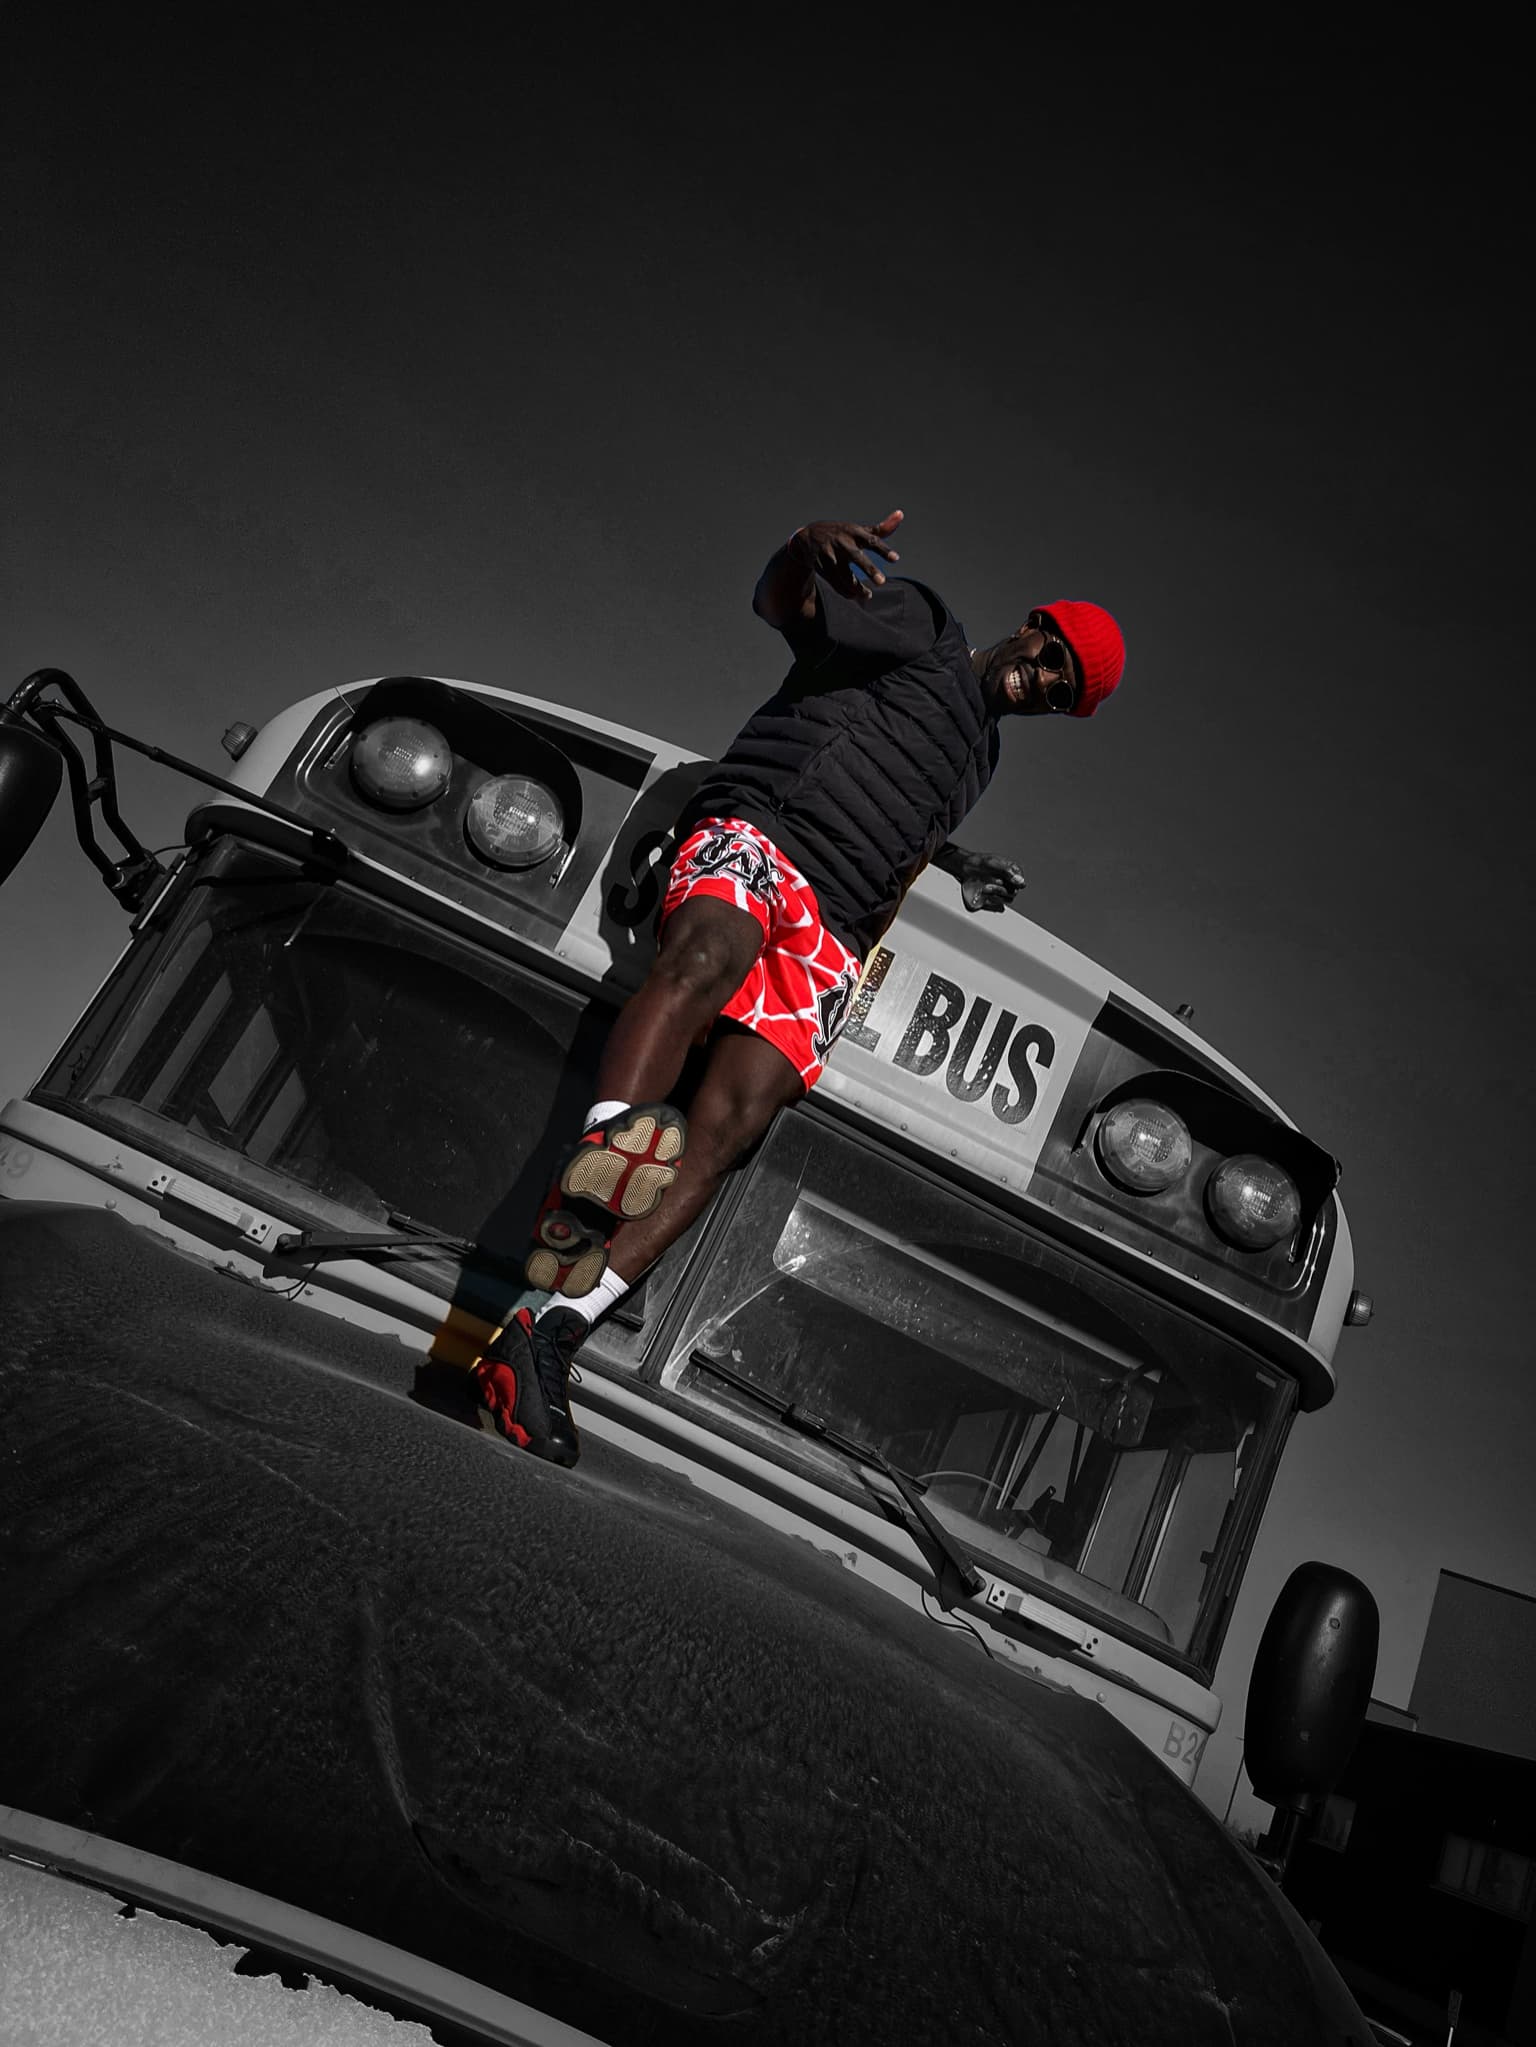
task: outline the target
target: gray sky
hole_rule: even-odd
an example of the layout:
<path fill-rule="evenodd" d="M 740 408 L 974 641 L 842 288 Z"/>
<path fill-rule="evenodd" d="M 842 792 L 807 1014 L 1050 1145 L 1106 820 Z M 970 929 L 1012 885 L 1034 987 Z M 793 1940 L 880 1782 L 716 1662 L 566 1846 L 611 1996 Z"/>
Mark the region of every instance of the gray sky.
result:
<path fill-rule="evenodd" d="M 799 521 L 906 509 L 902 567 L 939 588 L 981 640 L 1053 597 L 1092 596 L 1116 611 L 1131 647 L 1126 684 L 1097 719 L 1019 724 L 965 837 L 1026 866 L 1030 915 L 1195 1023 L 1344 1163 L 1342 1192 L 1377 1322 L 1344 1336 L 1334 1405 L 1297 1426 L 1219 1675 L 1229 1714 L 1200 1786 L 1219 1807 L 1231 1785 L 1249 1659 L 1274 1592 L 1297 1561 L 1321 1556 L 1363 1576 L 1383 1608 L 1377 1695 L 1404 1705 L 1440 1567 L 1536 1593 L 1531 1457 L 1536 1421 L 1526 1307 L 1533 998 L 1527 951 L 1529 664 L 1515 637 L 1526 419 L 1508 274 L 1517 239 L 1513 144 L 1487 79 L 1465 88 L 1441 49 L 1381 56 L 1341 41 L 1235 62 L 1092 37 L 1039 47 L 1027 78 L 978 37 L 817 36 L 713 61 L 688 42 L 548 31 L 514 55 L 466 46 L 447 22 L 400 47 L 300 48 L 244 43 L 23 50 L 8 91 L 4 692 L 39 664 L 73 671 L 109 720 L 218 769 L 220 731 L 312 690 L 382 672 L 435 672 L 552 695 L 707 752 L 722 746 L 784 666 L 748 603 L 761 559 Z M 27 1087 L 123 940 L 125 922 L 77 853 L 63 806 L 0 900 L 8 992 L 0 1096 Z M 176 840 L 190 787 L 138 762 L 124 766 L 127 815 L 152 845 Z"/>

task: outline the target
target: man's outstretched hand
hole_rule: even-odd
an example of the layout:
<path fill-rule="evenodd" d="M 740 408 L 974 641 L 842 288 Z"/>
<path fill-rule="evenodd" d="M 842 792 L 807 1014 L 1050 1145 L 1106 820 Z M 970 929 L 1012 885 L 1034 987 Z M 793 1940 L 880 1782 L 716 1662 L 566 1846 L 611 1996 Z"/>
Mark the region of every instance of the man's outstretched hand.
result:
<path fill-rule="evenodd" d="M 902 522 L 905 514 L 898 508 L 873 525 L 836 521 L 815 521 L 797 530 L 787 545 L 787 552 L 797 565 L 816 571 L 841 595 L 868 600 L 872 594 L 872 585 L 884 584 L 885 578 L 878 561 L 897 562 L 899 556 L 888 540 Z"/>
<path fill-rule="evenodd" d="M 947 872 L 961 884 L 964 907 L 970 912 L 1004 910 L 1028 883 L 1023 870 L 1015 863 L 999 857 L 973 851 L 949 842 L 934 855 L 932 864 Z"/>

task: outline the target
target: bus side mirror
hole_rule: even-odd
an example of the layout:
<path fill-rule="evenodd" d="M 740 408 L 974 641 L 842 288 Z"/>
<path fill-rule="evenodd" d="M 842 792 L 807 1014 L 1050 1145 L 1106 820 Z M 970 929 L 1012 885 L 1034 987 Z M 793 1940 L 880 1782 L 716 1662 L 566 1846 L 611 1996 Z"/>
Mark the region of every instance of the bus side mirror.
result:
<path fill-rule="evenodd" d="M 1249 1685 L 1244 1732 L 1244 1764 L 1256 1795 L 1277 1807 L 1277 1830 L 1288 1852 L 1303 1822 L 1339 1780 L 1363 1725 L 1374 1681 L 1379 1637 L 1379 1613 L 1373 1595 L 1362 1582 L 1340 1569 L 1316 1561 L 1298 1566 L 1282 1588 L 1260 1640 Z"/>
<path fill-rule="evenodd" d="M 64 765 L 61 752 L 37 731 L 0 712 L 0 884 L 5 881 L 33 843 L 45 821 L 61 785 Z"/>

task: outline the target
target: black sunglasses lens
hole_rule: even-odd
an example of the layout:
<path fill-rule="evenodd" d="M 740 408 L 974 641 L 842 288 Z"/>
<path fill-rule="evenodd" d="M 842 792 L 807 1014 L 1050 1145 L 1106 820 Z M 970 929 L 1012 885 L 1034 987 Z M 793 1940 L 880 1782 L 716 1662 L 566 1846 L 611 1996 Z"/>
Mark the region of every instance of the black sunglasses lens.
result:
<path fill-rule="evenodd" d="M 1067 712 L 1073 709 L 1076 699 L 1076 690 L 1070 681 L 1063 678 L 1051 681 L 1045 688 L 1046 701 L 1053 712 Z"/>

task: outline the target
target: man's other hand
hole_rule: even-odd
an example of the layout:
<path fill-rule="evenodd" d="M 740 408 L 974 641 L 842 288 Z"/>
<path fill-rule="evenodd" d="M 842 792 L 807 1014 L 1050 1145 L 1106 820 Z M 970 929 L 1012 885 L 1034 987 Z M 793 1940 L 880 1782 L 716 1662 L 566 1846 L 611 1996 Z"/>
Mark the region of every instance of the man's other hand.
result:
<path fill-rule="evenodd" d="M 1027 877 L 1016 863 L 1002 858 L 966 849 L 950 842 L 935 854 L 933 864 L 947 872 L 961 884 L 963 904 L 969 912 L 1004 910 L 1027 884 Z"/>
<path fill-rule="evenodd" d="M 872 525 L 835 521 L 815 521 L 796 530 L 786 550 L 796 564 L 819 573 L 840 595 L 868 600 L 873 588 L 887 580 L 876 558 L 893 563 L 900 557 L 889 544 L 889 539 L 905 516 L 899 508 Z"/>

